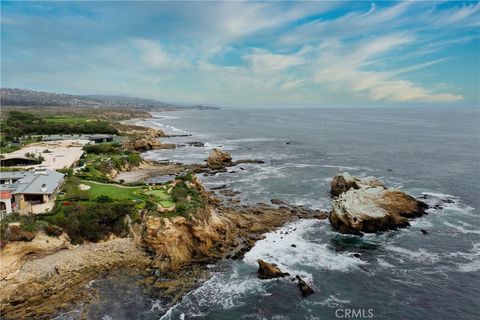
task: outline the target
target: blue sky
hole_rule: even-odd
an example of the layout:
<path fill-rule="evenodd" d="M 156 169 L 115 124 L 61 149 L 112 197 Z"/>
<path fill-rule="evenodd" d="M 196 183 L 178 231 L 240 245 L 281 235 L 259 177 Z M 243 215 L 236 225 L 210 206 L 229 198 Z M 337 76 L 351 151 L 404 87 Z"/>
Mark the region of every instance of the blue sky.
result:
<path fill-rule="evenodd" d="M 1 86 L 78 94 L 117 94 L 152 98 L 169 102 L 231 106 L 347 106 L 436 104 L 441 105 L 479 105 L 480 71 L 480 2 L 453 1 L 449 2 L 412 1 L 404 2 L 331 1 L 325 2 L 138 2 L 1 2 Z"/>

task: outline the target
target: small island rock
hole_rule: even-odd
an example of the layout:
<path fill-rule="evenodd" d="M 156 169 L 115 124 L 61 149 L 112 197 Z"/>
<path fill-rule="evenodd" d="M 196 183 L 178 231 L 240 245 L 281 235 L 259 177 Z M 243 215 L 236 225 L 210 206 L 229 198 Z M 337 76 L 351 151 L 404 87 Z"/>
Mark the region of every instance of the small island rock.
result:
<path fill-rule="evenodd" d="M 284 273 L 274 264 L 268 263 L 260 259 L 257 261 L 259 265 L 258 274 L 258 278 L 263 279 L 269 279 L 283 277 L 290 275 L 288 273 Z"/>
<path fill-rule="evenodd" d="M 314 293 L 314 290 L 298 275 L 296 275 L 296 279 L 298 280 L 298 286 L 301 293 L 303 297 L 305 297 L 309 295 Z"/>
<path fill-rule="evenodd" d="M 423 215 L 428 207 L 426 204 L 401 191 L 393 189 L 387 189 L 382 182 L 374 178 L 368 178 L 364 179 L 353 177 L 345 173 L 335 177 L 332 182 L 332 210 L 329 215 L 329 220 L 333 228 L 342 233 L 361 234 L 364 232 L 371 233 L 379 231 L 384 231 L 409 226 L 408 219 Z"/>
<path fill-rule="evenodd" d="M 215 148 L 213 148 L 207 160 L 207 163 L 210 168 L 222 168 L 227 166 L 232 165 L 232 158 L 230 154 L 229 153 L 219 149 Z"/>

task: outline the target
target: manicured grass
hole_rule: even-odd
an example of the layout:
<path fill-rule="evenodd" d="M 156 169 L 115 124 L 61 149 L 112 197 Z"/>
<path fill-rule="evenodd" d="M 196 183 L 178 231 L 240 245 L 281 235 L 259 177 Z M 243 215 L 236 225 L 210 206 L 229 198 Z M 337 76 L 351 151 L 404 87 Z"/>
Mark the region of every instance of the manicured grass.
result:
<path fill-rule="evenodd" d="M 145 200 L 145 195 L 149 195 L 153 197 L 153 201 L 161 205 L 162 207 L 167 208 L 172 206 L 175 204 L 170 196 L 164 188 L 147 191 L 143 191 L 143 187 L 130 187 L 120 186 L 112 184 L 105 184 L 88 181 L 83 180 L 81 183 L 92 187 L 86 191 L 90 200 L 94 200 L 100 196 L 107 196 L 113 200 Z"/>
<path fill-rule="evenodd" d="M 84 122 L 88 120 L 89 119 L 85 117 L 73 116 L 51 116 L 47 117 L 42 117 L 42 119 L 48 122 L 59 123 L 68 123 L 72 124 L 76 123 L 80 123 Z"/>
<path fill-rule="evenodd" d="M 170 194 L 167 193 L 166 189 L 162 188 L 163 189 L 158 189 L 147 191 L 146 190 L 145 194 L 153 196 L 155 200 L 154 201 L 158 203 L 163 207 L 166 208 L 171 207 L 176 203 L 174 203 L 172 198 L 171 198 Z"/>
<path fill-rule="evenodd" d="M 102 184 L 84 180 L 80 183 L 87 185 L 91 187 L 87 192 L 89 198 L 93 200 L 102 195 L 107 196 L 114 200 L 135 200 L 139 199 L 142 200 L 141 193 L 142 192 L 141 187 L 127 187 L 119 186 L 112 184 Z"/>

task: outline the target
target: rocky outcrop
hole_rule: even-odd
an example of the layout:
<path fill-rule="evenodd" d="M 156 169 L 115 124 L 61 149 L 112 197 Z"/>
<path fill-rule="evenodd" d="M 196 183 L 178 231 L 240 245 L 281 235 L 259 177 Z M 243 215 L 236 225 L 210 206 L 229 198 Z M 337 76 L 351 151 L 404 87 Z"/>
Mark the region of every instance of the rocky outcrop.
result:
<path fill-rule="evenodd" d="M 280 270 L 277 266 L 276 264 L 268 263 L 260 259 L 256 261 L 259 265 L 259 268 L 257 272 L 258 278 L 263 279 L 270 279 L 275 278 L 284 277 L 289 275 L 289 273 L 285 273 Z"/>
<path fill-rule="evenodd" d="M 143 215 L 143 233 L 141 244 L 156 255 L 154 265 L 163 271 L 178 270 L 184 266 L 196 262 L 212 262 L 218 259 L 232 257 L 239 258 L 252 247 L 262 234 L 280 227 L 286 223 L 301 218 L 312 218 L 314 213 L 290 208 L 274 208 L 267 206 L 233 208 L 213 205 L 197 212 L 193 217 L 187 218 L 179 216 L 169 218 L 151 215 Z"/>
<path fill-rule="evenodd" d="M 213 148 L 207 160 L 207 163 L 210 168 L 215 169 L 219 169 L 233 164 L 231 155 L 229 153 L 216 148 Z"/>
<path fill-rule="evenodd" d="M 136 139 L 132 141 L 124 143 L 124 147 L 127 149 L 136 151 L 141 152 L 143 152 L 156 149 L 175 149 L 177 145 L 170 143 L 162 144 L 160 141 L 155 138 L 139 138 L 141 139 Z"/>
<path fill-rule="evenodd" d="M 298 286 L 301 293 L 303 297 L 306 297 L 314 293 L 314 290 L 298 275 L 294 278 L 298 280 Z"/>
<path fill-rule="evenodd" d="M 87 301 L 92 295 L 87 291 L 86 284 L 100 272 L 112 270 L 119 267 L 138 268 L 145 269 L 151 262 L 150 258 L 134 244 L 133 239 L 115 239 L 102 243 L 86 244 L 67 250 L 61 250 L 53 254 L 42 256 L 37 256 L 33 259 L 26 259 L 22 262 L 20 270 L 16 264 L 16 270 L 5 277 L 0 281 L 1 289 L 0 310 L 2 319 L 47 319 L 49 315 L 69 306 L 71 302 L 81 300 Z M 55 242 L 54 238 L 37 237 L 29 243 L 11 243 L 17 247 L 17 254 L 22 250 L 20 246 L 30 246 L 37 241 L 42 244 L 43 251 L 36 251 L 37 254 L 53 253 L 53 251 L 68 245 L 64 243 Z M 16 254 L 12 251 L 4 251 L 2 252 L 2 273 L 6 266 L 4 258 Z M 49 240 L 47 245 L 45 240 Z"/>
<path fill-rule="evenodd" d="M 205 146 L 203 142 L 195 141 L 191 141 L 193 142 L 187 142 L 186 145 L 196 147 L 203 147 Z"/>
<path fill-rule="evenodd" d="M 393 189 L 387 189 L 382 182 L 373 178 L 362 179 L 352 177 L 348 174 L 336 175 L 332 183 L 332 195 L 339 194 L 332 199 L 332 210 L 329 215 L 329 220 L 332 226 L 338 231 L 343 233 L 360 234 L 364 232 L 369 233 L 380 231 L 384 231 L 409 226 L 408 219 L 423 215 L 428 207 L 426 204 L 401 191 Z"/>
<path fill-rule="evenodd" d="M 120 134 L 122 135 L 126 135 L 135 137 L 140 138 L 149 138 L 164 137 L 165 135 L 163 131 L 159 129 L 148 127 L 129 124 L 117 124 L 116 127 Z"/>
<path fill-rule="evenodd" d="M 34 256 L 39 257 L 55 253 L 60 250 L 69 248 L 71 246 L 67 235 L 63 234 L 59 237 L 50 237 L 43 233 L 39 233 L 29 240 L 19 240 L 13 241 L 12 239 L 1 249 L 1 259 L 0 278 L 3 280 L 9 275 L 19 270 L 19 269 L 27 259 L 30 256 Z M 10 230 L 16 227 L 15 225 L 8 228 Z"/>
<path fill-rule="evenodd" d="M 263 160 L 253 159 L 239 159 L 241 160 L 234 161 L 234 165 L 243 164 L 263 164 L 264 162 Z"/>
<path fill-rule="evenodd" d="M 385 188 L 384 184 L 379 180 L 375 178 L 368 178 L 362 179 L 354 177 L 347 173 L 336 174 L 331 183 L 331 193 L 332 197 L 336 197 L 350 189 L 359 189 L 363 186 L 376 187 L 381 187 Z"/>

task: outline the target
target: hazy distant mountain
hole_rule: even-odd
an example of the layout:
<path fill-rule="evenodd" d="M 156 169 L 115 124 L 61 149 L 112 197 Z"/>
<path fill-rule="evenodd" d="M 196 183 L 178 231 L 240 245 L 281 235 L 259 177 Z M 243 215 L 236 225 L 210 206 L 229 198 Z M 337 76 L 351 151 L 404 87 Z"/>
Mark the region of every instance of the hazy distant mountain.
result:
<path fill-rule="evenodd" d="M 0 88 L 0 102 L 2 106 L 23 106 L 27 107 L 58 106 L 66 106 L 92 108 L 139 108 L 152 110 L 157 109 L 167 109 L 171 110 L 188 109 L 214 110 L 219 108 L 199 105 L 191 106 L 184 106 L 166 103 L 154 100 L 135 97 L 96 95 L 78 95 L 62 94 L 22 89 Z"/>

